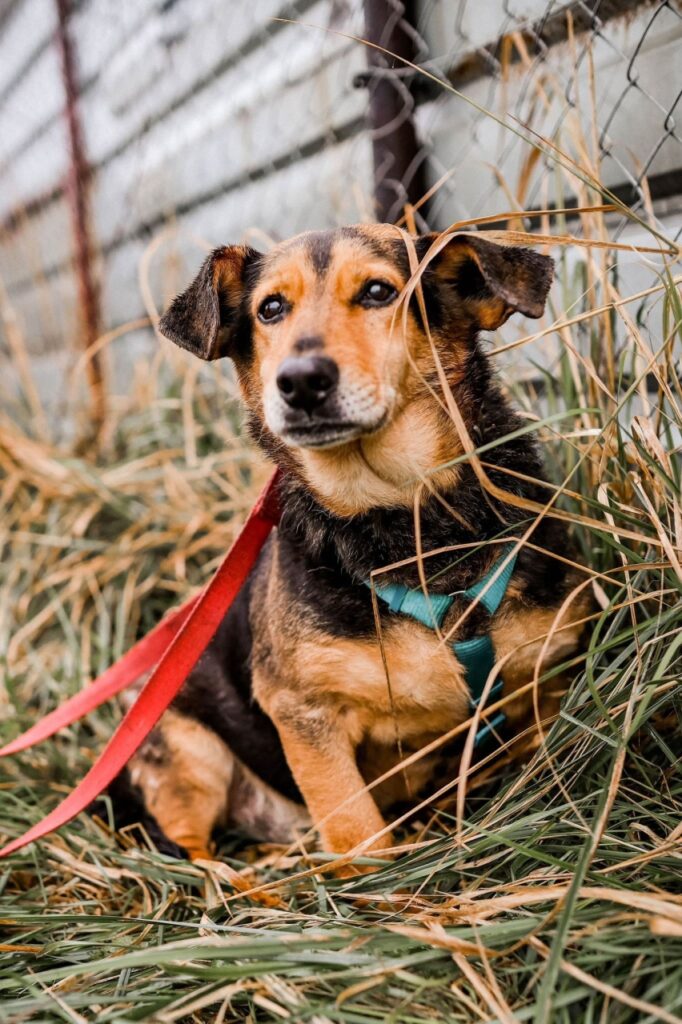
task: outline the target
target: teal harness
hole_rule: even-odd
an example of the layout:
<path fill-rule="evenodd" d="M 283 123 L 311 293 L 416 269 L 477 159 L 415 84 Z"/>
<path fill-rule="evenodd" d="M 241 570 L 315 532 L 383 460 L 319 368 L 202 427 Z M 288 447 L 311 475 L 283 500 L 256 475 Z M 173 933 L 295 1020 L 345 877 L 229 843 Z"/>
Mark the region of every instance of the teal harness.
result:
<path fill-rule="evenodd" d="M 511 549 L 507 547 L 485 577 L 467 589 L 453 594 L 430 594 L 426 596 L 421 589 L 410 589 L 401 583 L 374 587 L 378 598 L 388 605 L 392 612 L 405 615 L 434 630 L 440 627 L 456 596 L 460 594 L 470 602 L 478 598 L 491 617 L 496 613 L 504 597 L 516 563 L 515 553 L 504 568 L 499 569 Z M 453 643 L 452 648 L 457 659 L 464 668 L 472 707 L 477 707 L 481 700 L 485 683 L 495 663 L 495 653 L 491 636 L 487 633 Z M 500 711 L 476 733 L 475 745 L 479 746 L 505 724 L 505 712 Z M 503 683 L 499 678 L 489 693 L 489 699 L 494 700 L 501 694 Z M 371 587 L 370 581 L 366 581 L 366 585 Z"/>

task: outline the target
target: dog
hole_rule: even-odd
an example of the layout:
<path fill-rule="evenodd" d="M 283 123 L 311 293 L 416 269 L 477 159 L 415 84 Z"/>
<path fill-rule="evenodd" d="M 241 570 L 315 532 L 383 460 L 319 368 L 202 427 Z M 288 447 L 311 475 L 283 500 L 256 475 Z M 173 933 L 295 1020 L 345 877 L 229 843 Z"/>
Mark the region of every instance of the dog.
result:
<path fill-rule="evenodd" d="M 471 671 L 484 647 L 483 681 L 499 662 L 505 714 L 496 718 L 512 749 L 528 752 L 539 741 L 535 721 L 554 718 L 571 674 L 560 667 L 583 650 L 591 605 L 560 517 L 538 516 L 528 545 L 514 546 L 549 496 L 537 446 L 500 389 L 483 348 L 480 332 L 495 330 L 515 313 L 541 317 L 554 270 L 551 258 L 529 249 L 502 245 L 481 233 L 412 237 L 391 225 L 360 225 L 298 235 L 263 254 L 241 244 L 215 249 L 194 280 L 172 303 L 158 325 L 164 336 L 203 360 L 233 360 L 252 438 L 283 472 L 279 498 L 283 515 L 240 594 L 178 696 L 112 789 L 118 819 L 142 820 L 161 848 L 195 859 L 210 858 L 215 828 L 231 823 L 258 840 L 287 842 L 312 823 L 325 850 L 338 854 L 389 848 L 392 842 L 384 814 L 391 807 L 455 776 L 461 747 L 445 744 L 372 788 L 366 788 L 406 756 L 468 721 L 472 712 Z M 552 667 L 557 669 L 539 688 L 527 685 Z M 469 443 L 481 452 L 478 466 L 466 455 Z"/>

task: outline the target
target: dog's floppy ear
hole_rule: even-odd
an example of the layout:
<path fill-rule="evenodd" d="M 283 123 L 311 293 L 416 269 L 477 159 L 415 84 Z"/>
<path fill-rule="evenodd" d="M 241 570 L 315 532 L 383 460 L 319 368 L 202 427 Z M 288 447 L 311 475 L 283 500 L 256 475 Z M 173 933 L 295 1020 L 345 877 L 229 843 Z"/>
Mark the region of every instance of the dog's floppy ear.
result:
<path fill-rule="evenodd" d="M 260 253 L 245 246 L 227 246 L 214 250 L 204 262 L 197 276 L 186 290 L 175 298 L 159 323 L 159 331 L 170 340 L 205 360 L 213 360 L 229 354 L 230 338 L 236 327 L 244 289 L 246 270 L 260 259 Z"/>
<path fill-rule="evenodd" d="M 467 233 L 453 235 L 431 264 L 436 274 L 453 288 L 481 329 L 494 331 L 516 311 L 537 319 L 542 315 L 553 274 L 554 261 L 549 257 L 526 248 L 503 245 L 488 239 L 482 234 Z M 434 242 L 438 235 L 425 236 L 424 241 Z"/>

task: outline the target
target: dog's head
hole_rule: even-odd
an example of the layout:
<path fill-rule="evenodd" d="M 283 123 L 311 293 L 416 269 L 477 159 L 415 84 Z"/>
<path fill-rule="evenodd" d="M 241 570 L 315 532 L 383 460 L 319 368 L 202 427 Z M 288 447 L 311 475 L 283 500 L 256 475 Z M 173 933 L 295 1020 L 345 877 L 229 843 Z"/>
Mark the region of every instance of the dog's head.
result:
<path fill-rule="evenodd" d="M 242 245 L 214 250 L 187 291 L 177 297 L 159 323 L 164 336 L 203 359 L 233 358 L 245 402 L 261 433 L 285 447 L 311 479 L 345 465 L 346 484 L 353 453 L 399 490 L 405 480 L 433 468 L 443 452 L 425 439 L 435 426 L 423 406 L 433 375 L 433 342 L 451 382 L 464 372 L 479 329 L 494 330 L 516 310 L 534 318 L 541 316 L 552 275 L 552 260 L 529 250 L 500 246 L 480 234 L 455 234 L 445 245 L 428 235 L 409 242 L 398 229 L 387 225 L 364 225 L 304 234 L 278 245 L 266 256 Z M 429 330 L 425 326 L 415 297 L 410 300 L 405 321 L 398 303 L 416 260 L 437 249 L 421 279 Z M 410 457 L 416 441 L 420 456 Z M 380 503 L 397 500 L 387 495 Z"/>

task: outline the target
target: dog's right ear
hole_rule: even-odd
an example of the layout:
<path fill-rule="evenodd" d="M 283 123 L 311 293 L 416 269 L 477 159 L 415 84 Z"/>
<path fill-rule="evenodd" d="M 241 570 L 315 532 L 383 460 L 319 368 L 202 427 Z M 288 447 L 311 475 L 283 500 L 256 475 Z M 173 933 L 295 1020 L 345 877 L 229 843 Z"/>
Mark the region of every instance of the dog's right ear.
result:
<path fill-rule="evenodd" d="M 247 269 L 255 265 L 261 257 L 260 253 L 246 246 L 226 246 L 213 251 L 203 264 L 197 276 L 186 290 L 175 298 L 159 323 L 159 331 L 170 340 L 205 360 L 213 360 L 230 354 L 230 342 L 238 322 Z"/>

